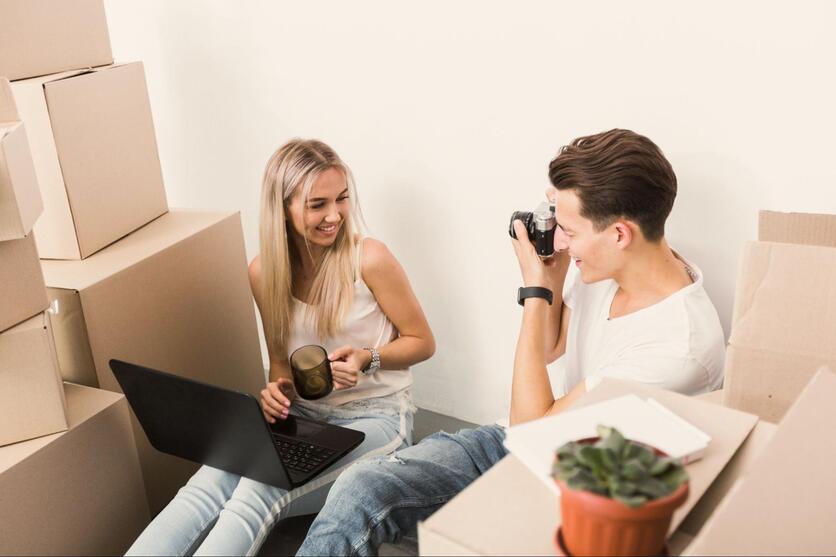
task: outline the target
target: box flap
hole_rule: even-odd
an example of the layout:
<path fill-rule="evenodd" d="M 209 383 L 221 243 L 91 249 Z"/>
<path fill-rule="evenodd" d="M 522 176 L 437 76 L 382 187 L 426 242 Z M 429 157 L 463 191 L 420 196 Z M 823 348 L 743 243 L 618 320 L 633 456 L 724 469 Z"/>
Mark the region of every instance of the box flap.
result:
<path fill-rule="evenodd" d="M 180 209 L 169 212 L 83 261 L 42 260 L 42 264 L 47 287 L 83 290 L 156 254 L 191 236 L 204 230 L 208 227 L 234 217 L 238 213 L 218 213 L 184 210 Z"/>
<path fill-rule="evenodd" d="M 680 531 L 684 531 L 693 536 L 697 535 L 707 521 L 738 479 L 750 471 L 768 445 L 777 429 L 776 425 L 762 420 L 758 422 L 732 459 L 722 471 L 689 514 L 680 526 Z"/>
<path fill-rule="evenodd" d="M 836 215 L 801 213 L 788 213 L 769 211 L 759 211 L 759 229 L 758 240 L 763 241 L 815 245 L 819 246 L 836 247 Z"/>
<path fill-rule="evenodd" d="M 836 532 L 833 528 L 833 518 L 836 514 L 836 481 L 833 474 L 833 464 L 836 460 L 836 439 L 828 426 L 836 421 L 836 374 L 827 369 L 820 369 L 781 422 L 771 441 L 749 473 L 737 483 L 694 541 L 687 553 L 695 555 L 732 555 L 736 554 L 765 555 L 806 555 L 833 554 L 836 543 Z"/>
<path fill-rule="evenodd" d="M 836 300 L 836 249 L 821 247 L 763 242 L 748 242 L 744 250 L 735 298 L 730 344 L 743 347 L 766 349 L 780 353 L 820 354 L 826 357 L 836 357 L 836 343 L 831 342 L 836 334 L 836 303 L 822 303 Z"/>
<path fill-rule="evenodd" d="M 836 365 L 836 298 L 836 248 L 767 242 L 748 242 L 744 248 L 736 292 L 725 374 L 724 404 L 752 412 L 770 421 L 778 421 L 818 367 L 825 365 Z"/>
<path fill-rule="evenodd" d="M 426 520 L 421 527 L 446 538 L 458 546 L 470 549 L 474 554 L 495 555 L 555 555 L 552 538 L 560 522 L 559 497 L 543 486 L 540 480 L 521 462 L 514 455 L 508 455 Z M 420 554 L 429 554 L 422 544 L 426 541 L 421 539 Z M 445 544 L 447 550 L 453 544 Z"/>
<path fill-rule="evenodd" d="M 0 77 L 0 122 L 6 122 L 15 121 L 20 119 L 17 110 L 12 93 L 10 83 L 8 79 L 4 77 Z"/>

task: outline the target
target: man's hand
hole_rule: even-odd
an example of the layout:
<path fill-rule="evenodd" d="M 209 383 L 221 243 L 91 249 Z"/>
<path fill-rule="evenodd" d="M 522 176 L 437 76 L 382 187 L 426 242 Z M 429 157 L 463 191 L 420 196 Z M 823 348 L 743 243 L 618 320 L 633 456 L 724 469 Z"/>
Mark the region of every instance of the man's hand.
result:
<path fill-rule="evenodd" d="M 371 361 L 371 355 L 369 351 L 362 349 L 356 349 L 350 346 L 343 346 L 328 356 L 331 362 L 334 390 L 340 390 L 350 388 L 356 385 L 363 370 L 368 366 Z"/>
<path fill-rule="evenodd" d="M 266 387 L 261 391 L 261 401 L 262 411 L 267 422 L 273 424 L 278 419 L 286 419 L 289 414 L 289 409 L 296 394 L 293 382 L 289 379 L 281 377 L 277 381 L 268 383 Z"/>
<path fill-rule="evenodd" d="M 568 245 L 565 241 L 565 234 L 558 226 L 554 232 L 559 241 L 555 245 L 560 249 L 556 249 L 554 256 L 544 259 L 538 255 L 534 246 L 528 238 L 528 233 L 521 220 L 517 219 L 514 223 L 514 228 L 517 238 L 511 240 L 518 259 L 525 287 L 544 287 L 554 290 L 556 275 L 561 275 L 560 281 L 565 273 L 565 267 L 557 265 L 557 258 L 563 256 Z"/>

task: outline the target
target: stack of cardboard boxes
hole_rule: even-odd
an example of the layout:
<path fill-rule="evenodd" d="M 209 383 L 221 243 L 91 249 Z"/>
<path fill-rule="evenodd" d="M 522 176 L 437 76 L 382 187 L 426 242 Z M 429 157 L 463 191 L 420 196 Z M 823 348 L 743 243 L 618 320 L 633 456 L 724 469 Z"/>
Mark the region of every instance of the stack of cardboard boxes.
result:
<path fill-rule="evenodd" d="M 45 312 L 49 304 L 32 229 L 42 210 L 42 204 L 31 156 L 25 125 L 19 121 L 7 80 L 0 78 L 0 290 L 2 294 L 0 301 L 0 446 L 21 441 L 67 429 L 64 394 L 48 319 Z"/>
<path fill-rule="evenodd" d="M 196 469 L 196 465 L 153 450 L 130 410 L 108 366 L 111 358 L 121 359 L 255 395 L 265 384 L 239 214 L 168 210 L 142 63 L 113 64 L 102 0 L 4 0 L 0 5 L 0 75 L 9 78 L 0 83 L 0 404 L 0 553 L 121 553 Z"/>

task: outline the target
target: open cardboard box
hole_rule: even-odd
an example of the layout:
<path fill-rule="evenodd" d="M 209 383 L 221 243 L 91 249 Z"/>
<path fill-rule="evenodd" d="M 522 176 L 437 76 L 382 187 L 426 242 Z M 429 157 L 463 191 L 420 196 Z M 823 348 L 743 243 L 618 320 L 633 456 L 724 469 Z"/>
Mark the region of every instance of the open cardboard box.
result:
<path fill-rule="evenodd" d="M 33 233 L 27 237 L 21 239 L 0 242 L 0 331 L 3 331 L 47 309 L 49 302 Z"/>
<path fill-rule="evenodd" d="M 109 64 L 113 61 L 103 0 L 3 0 L 0 4 L 0 75 L 15 80 L 75 69 Z"/>
<path fill-rule="evenodd" d="M 64 383 L 68 412 L 69 431 L 6 446 L 0 448 L 0 555 L 122 555 L 148 523 L 150 519 L 130 424 L 127 404 L 123 395 Z"/>
<path fill-rule="evenodd" d="M 836 280 L 836 215 L 787 214 L 764 211 L 760 214 L 760 241 L 746 243 L 744 250 L 735 297 L 733 316 L 725 369 L 724 404 L 757 414 L 765 420 L 777 423 L 796 399 L 816 369 L 826 365 L 836 370 Z"/>
<path fill-rule="evenodd" d="M 419 525 L 419 545 L 421 555 L 554 555 L 552 538 L 560 521 L 559 497 L 512 455 L 509 455 L 427 520 Z M 675 514 L 671 526 L 670 551 L 676 555 L 692 538 L 678 529 L 688 514 L 727 464 L 758 421 L 756 416 L 697 399 L 631 382 L 607 378 L 575 404 L 581 406 L 633 393 L 641 397 L 652 397 L 683 418 L 711 436 L 712 440 L 702 459 L 687 465 L 690 478 L 690 492 L 688 500 Z"/>
<path fill-rule="evenodd" d="M 258 394 L 266 383 L 254 307 L 249 284 L 240 214 L 177 210 L 168 213 L 83 261 L 41 261 L 51 299 L 57 300 L 57 311 L 51 317 L 63 379 L 118 392 L 119 387 L 108 364 L 113 357 L 233 390 Z M 194 472 L 194 464 L 154 450 L 139 426 L 135 423 L 137 443 L 152 513 L 159 511 Z"/>
<path fill-rule="evenodd" d="M 832 555 L 836 549 L 836 532 L 833 528 L 833 518 L 836 514 L 836 485 L 833 478 L 833 464 L 836 460 L 836 440 L 828 426 L 836 422 L 836 411 L 833 403 L 836 398 L 836 374 L 824 367 L 817 372 L 785 416 L 756 460 L 748 466 L 749 470 L 735 481 L 728 493 L 710 517 L 686 552 L 690 555 Z"/>
<path fill-rule="evenodd" d="M 24 124 L 19 120 L 8 80 L 0 76 L 0 241 L 4 241 L 23 238 L 31 232 L 37 219 L 44 210 Z"/>
<path fill-rule="evenodd" d="M 64 390 L 59 371 L 49 321 L 45 313 L 41 313 L 0 334 L 0 446 L 66 430 L 67 426 Z"/>
<path fill-rule="evenodd" d="M 14 82 L 11 86 L 21 118 L 26 125 L 44 206 L 43 216 L 35 225 L 40 257 L 47 259 L 83 259 L 163 214 L 168 210 L 152 118 L 142 63 L 134 63 L 68 72 Z"/>

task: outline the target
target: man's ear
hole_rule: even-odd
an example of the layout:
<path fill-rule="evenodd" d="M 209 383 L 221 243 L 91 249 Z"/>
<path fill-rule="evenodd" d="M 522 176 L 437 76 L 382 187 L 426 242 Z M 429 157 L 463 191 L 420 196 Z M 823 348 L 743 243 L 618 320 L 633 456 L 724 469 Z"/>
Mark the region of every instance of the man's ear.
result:
<path fill-rule="evenodd" d="M 624 221 L 616 221 L 613 225 L 616 236 L 616 244 L 618 248 L 623 250 L 630 246 L 634 238 L 635 231 L 633 229 L 630 224 Z"/>

